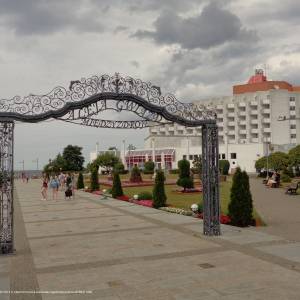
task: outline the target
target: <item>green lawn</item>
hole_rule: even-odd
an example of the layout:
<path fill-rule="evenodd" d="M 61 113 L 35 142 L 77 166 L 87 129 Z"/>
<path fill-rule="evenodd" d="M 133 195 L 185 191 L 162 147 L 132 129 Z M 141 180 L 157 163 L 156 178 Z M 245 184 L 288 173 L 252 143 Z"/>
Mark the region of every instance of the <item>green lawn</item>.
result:
<path fill-rule="evenodd" d="M 189 210 L 193 203 L 202 203 L 203 199 L 203 193 L 194 193 L 190 194 L 188 193 L 184 194 L 175 192 L 175 191 L 179 187 L 175 185 L 165 185 L 165 189 L 167 197 L 167 204 L 168 204 L 174 207 L 183 208 Z M 221 211 L 224 215 L 228 213 L 228 207 L 230 199 L 230 191 L 232 183 L 232 177 L 227 175 L 227 182 L 221 182 L 220 189 L 220 193 Z M 152 192 L 154 186 L 145 186 L 143 187 L 123 187 L 124 194 L 125 194 L 131 197 L 135 194 L 145 191 Z M 178 179 L 178 174 L 169 174 L 166 179 Z M 122 180 L 129 180 L 129 174 L 125 174 L 120 176 Z M 254 219 L 261 219 L 254 208 Z M 151 175 L 142 175 L 144 180 L 151 179 Z M 107 175 L 101 175 L 100 177 L 103 181 L 103 179 L 107 179 Z M 109 188 L 107 185 L 105 188 Z"/>

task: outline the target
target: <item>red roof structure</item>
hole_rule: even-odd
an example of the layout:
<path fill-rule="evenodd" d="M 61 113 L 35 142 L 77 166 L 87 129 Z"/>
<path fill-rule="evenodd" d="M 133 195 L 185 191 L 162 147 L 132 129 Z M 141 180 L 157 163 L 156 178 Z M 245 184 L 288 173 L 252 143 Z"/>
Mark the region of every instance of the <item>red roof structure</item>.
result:
<path fill-rule="evenodd" d="M 264 74 L 263 70 L 259 69 L 257 70 L 256 70 L 254 75 L 250 78 L 247 84 L 237 85 L 233 86 L 233 93 L 234 95 L 238 94 L 251 93 L 259 91 L 266 91 L 270 90 L 279 89 L 287 90 L 291 92 L 300 92 L 300 86 L 294 86 L 289 83 L 285 81 L 268 81 L 266 76 Z"/>

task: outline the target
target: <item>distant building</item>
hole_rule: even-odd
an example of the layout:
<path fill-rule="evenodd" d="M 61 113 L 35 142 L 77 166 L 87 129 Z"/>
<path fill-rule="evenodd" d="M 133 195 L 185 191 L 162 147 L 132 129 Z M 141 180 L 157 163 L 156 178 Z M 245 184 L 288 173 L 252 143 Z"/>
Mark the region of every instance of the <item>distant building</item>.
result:
<path fill-rule="evenodd" d="M 232 170 L 238 166 L 249 172 L 256 172 L 254 167 L 256 160 L 266 155 L 271 147 L 275 151 L 287 151 L 291 148 L 300 143 L 300 120 L 298 119 L 300 107 L 300 86 L 294 86 L 284 81 L 268 81 L 262 70 L 256 70 L 255 74 L 249 80 L 247 84 L 237 85 L 233 86 L 233 96 L 213 97 L 205 100 L 193 102 L 196 105 L 209 105 L 215 107 L 217 114 L 217 122 L 219 129 L 220 159 L 228 159 Z M 145 149 L 154 149 L 159 152 L 163 149 L 174 149 L 172 167 L 176 167 L 178 161 L 184 157 L 191 161 L 201 154 L 201 127 L 197 128 L 189 128 L 176 124 L 171 124 L 163 126 L 157 126 L 149 128 L 149 135 L 145 140 Z M 158 155 L 158 160 L 155 159 L 157 165 L 161 159 Z M 280 121 L 280 119 L 286 119 L 286 121 Z"/>

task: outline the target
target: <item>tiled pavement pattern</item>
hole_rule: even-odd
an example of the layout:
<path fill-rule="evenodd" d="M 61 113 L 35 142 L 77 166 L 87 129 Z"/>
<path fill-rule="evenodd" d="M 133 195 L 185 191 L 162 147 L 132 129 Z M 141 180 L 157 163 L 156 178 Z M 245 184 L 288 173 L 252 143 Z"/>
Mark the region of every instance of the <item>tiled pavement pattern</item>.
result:
<path fill-rule="evenodd" d="M 166 300 L 219 299 L 223 300 L 258 299 L 300 299 L 300 243 L 288 241 L 280 237 L 250 229 L 241 229 L 222 225 L 223 236 L 212 238 L 202 236 L 202 224 L 200 220 L 184 216 L 172 214 L 108 198 L 104 200 L 99 196 L 77 191 L 75 200 L 65 201 L 62 196 L 57 202 L 50 200 L 44 202 L 40 200 L 40 181 L 33 181 L 28 184 L 16 181 L 16 254 L 9 257 L 0 257 L 0 290 L 7 289 L 9 282 L 12 290 L 62 291 L 83 290 L 92 291 L 92 294 L 35 294 L 11 295 L 10 299 L 90 299 L 113 300 L 117 299 Z M 1 300 L 6 298 L 0 295 Z"/>

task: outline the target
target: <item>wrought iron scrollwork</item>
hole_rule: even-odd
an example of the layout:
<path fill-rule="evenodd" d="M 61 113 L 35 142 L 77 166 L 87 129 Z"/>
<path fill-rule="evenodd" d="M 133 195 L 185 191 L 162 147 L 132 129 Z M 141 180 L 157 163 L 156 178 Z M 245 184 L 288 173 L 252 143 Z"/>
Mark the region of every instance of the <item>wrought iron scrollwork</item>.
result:
<path fill-rule="evenodd" d="M 188 104 L 178 101 L 174 95 L 170 94 L 162 95 L 160 87 L 153 85 L 149 82 L 145 82 L 139 79 L 135 79 L 131 77 L 122 77 L 117 73 L 112 76 L 107 75 L 95 76 L 85 79 L 71 81 L 69 89 L 59 86 L 53 89 L 50 93 L 43 95 L 35 95 L 31 94 L 23 98 L 18 96 L 8 100 L 0 100 L 0 118 L 9 115 L 12 119 L 16 119 L 24 121 L 40 121 L 39 116 L 44 119 L 57 116 L 58 115 L 48 113 L 53 112 L 60 113 L 60 117 L 65 114 L 78 103 L 93 98 L 95 102 L 98 95 L 103 95 L 99 98 L 104 99 L 105 95 L 107 100 L 111 98 L 123 101 L 131 95 L 130 100 L 148 108 L 147 104 L 153 108 L 161 108 L 156 111 L 168 119 L 171 117 L 176 118 L 183 124 L 185 120 L 190 126 L 200 126 L 204 122 L 215 121 L 216 115 L 214 109 L 200 108 L 192 104 Z"/>

